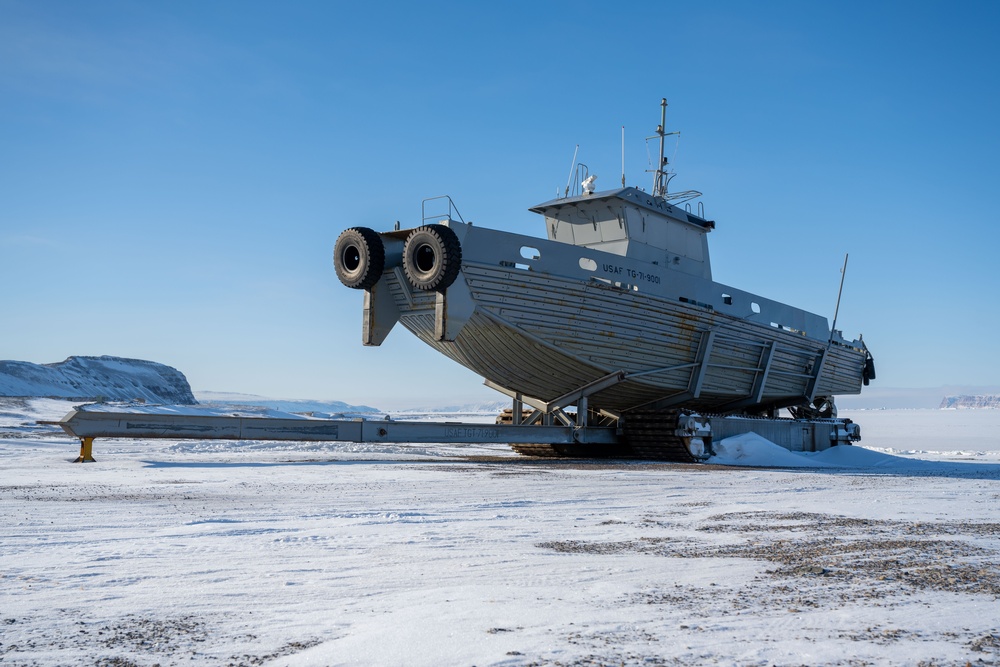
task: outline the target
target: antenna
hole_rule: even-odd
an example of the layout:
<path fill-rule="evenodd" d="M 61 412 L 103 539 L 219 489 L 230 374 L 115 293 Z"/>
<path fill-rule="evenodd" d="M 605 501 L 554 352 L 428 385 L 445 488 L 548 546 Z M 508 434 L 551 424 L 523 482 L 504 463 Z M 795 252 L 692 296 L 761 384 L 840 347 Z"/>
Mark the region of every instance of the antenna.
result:
<path fill-rule="evenodd" d="M 666 98 L 661 98 L 661 122 L 656 130 L 656 134 L 652 137 L 647 137 L 647 143 L 650 139 L 659 138 L 659 161 L 654 172 L 653 195 L 666 198 L 667 196 L 667 187 L 671 177 L 666 171 L 665 168 L 669 162 L 665 156 L 665 136 L 679 135 L 679 132 L 665 132 L 665 122 L 667 103 Z"/>
<path fill-rule="evenodd" d="M 626 184 L 625 171 L 625 128 L 626 127 L 622 126 L 621 131 L 621 153 L 622 171 L 622 175 L 621 179 L 622 187 L 624 188 Z"/>
<path fill-rule="evenodd" d="M 844 281 L 846 275 L 846 271 L 849 254 L 845 253 L 845 258 L 841 273 L 842 273 L 835 311 L 835 314 L 833 320 L 833 324 L 831 328 L 830 343 L 833 339 L 834 333 L 836 329 L 836 324 L 839 313 L 839 309 Z"/>
<path fill-rule="evenodd" d="M 661 98 L 661 122 L 657 129 L 657 134 L 659 137 L 659 160 L 655 174 L 653 196 L 663 196 L 666 190 L 665 175 L 663 168 L 665 159 L 664 154 L 665 147 L 664 143 L 665 137 L 665 117 L 667 105 L 667 98 Z"/>
<path fill-rule="evenodd" d="M 576 163 L 576 160 L 579 148 L 579 144 L 577 144 L 574 153 L 572 160 L 566 187 L 564 197 L 568 196 L 572 180 L 573 180 L 573 174 Z"/>

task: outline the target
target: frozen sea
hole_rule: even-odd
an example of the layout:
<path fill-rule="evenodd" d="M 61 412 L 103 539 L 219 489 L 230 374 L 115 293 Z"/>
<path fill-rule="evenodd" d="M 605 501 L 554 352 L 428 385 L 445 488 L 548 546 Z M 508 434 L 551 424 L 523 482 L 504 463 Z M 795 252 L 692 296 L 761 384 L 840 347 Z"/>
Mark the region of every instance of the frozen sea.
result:
<path fill-rule="evenodd" d="M 977 410 L 963 409 L 918 409 L 908 410 L 896 409 L 892 410 L 841 410 L 839 416 L 849 418 L 861 425 L 863 446 L 890 453 L 951 458 L 1000 458 L 1000 410 L 984 409 Z"/>
<path fill-rule="evenodd" d="M 97 440 L 94 464 L 73 465 L 78 443 L 33 421 L 61 417 L 69 407 L 63 401 L 0 399 L 0 664 L 6 665 L 650 665 L 1000 665 L 1000 411 L 883 410 L 842 412 L 862 425 L 863 445 L 806 456 L 779 451 L 751 438 L 724 443 L 712 464 L 530 460 L 497 446 L 402 446 L 298 443 Z"/>

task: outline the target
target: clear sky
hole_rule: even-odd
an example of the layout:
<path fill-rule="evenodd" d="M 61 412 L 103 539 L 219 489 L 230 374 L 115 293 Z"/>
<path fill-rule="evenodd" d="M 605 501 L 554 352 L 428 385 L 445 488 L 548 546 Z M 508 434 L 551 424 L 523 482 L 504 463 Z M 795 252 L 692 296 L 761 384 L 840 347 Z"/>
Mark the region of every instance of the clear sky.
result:
<path fill-rule="evenodd" d="M 672 189 L 701 189 L 707 216 L 719 224 L 710 239 L 715 280 L 832 317 L 844 253 L 851 254 L 838 325 L 849 338 L 861 333 L 877 358 L 880 386 L 1000 385 L 998 285 L 1000 149 L 1000 3 L 994 2 L 253 2 L 75 2 L 0 0 L 0 358 L 49 363 L 74 355 L 117 355 L 157 360 L 183 370 L 195 389 L 343 400 L 386 408 L 496 398 L 475 376 L 425 347 L 399 326 L 380 349 L 360 346 L 362 293 L 340 286 L 331 264 L 332 244 L 346 226 L 419 225 L 421 198 L 449 193 L 467 221 L 542 237 L 541 219 L 526 210 L 563 188 L 575 145 L 604 190 L 620 180 L 621 127 L 625 125 L 627 181 L 649 189 L 645 143 L 659 121 L 659 99 L 669 98 L 668 129 L 680 130 Z"/>

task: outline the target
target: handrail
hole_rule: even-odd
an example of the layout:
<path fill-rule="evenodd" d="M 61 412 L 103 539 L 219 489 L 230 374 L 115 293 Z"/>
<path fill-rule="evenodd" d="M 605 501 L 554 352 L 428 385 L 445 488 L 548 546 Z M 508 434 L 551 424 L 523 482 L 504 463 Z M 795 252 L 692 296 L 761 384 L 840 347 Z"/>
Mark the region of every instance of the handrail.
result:
<path fill-rule="evenodd" d="M 459 221 L 465 224 L 465 222 L 453 201 L 449 195 L 442 195 L 423 199 L 421 204 L 422 212 L 422 223 L 426 223 L 428 219 L 437 218 L 442 218 L 441 214 L 426 215 L 426 207 L 427 203 L 436 200 L 447 199 L 448 203 L 447 220 L 453 220 L 452 211 Z"/>
<path fill-rule="evenodd" d="M 574 168 L 573 174 L 571 178 L 573 184 L 568 189 L 567 196 L 574 197 L 579 196 L 583 194 L 582 182 L 590 176 L 589 167 L 585 164 L 579 161 Z"/>

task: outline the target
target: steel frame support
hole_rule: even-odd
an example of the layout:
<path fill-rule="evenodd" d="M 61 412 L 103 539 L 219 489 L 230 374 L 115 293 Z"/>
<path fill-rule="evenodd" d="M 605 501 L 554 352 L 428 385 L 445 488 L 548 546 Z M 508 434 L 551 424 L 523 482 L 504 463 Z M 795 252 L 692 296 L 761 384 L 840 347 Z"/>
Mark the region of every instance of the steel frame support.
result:
<path fill-rule="evenodd" d="M 716 332 L 712 330 L 703 332 L 696 359 L 693 363 L 653 369 L 631 373 L 621 370 L 615 371 L 549 401 L 528 397 L 508 389 L 489 380 L 484 380 L 485 385 L 516 400 L 521 400 L 536 410 L 524 423 L 529 425 L 540 416 L 545 424 L 547 419 L 555 418 L 567 424 L 573 423 L 561 409 L 573 405 L 577 405 L 577 417 L 575 422 L 577 426 L 588 426 L 589 397 L 622 382 L 647 375 L 689 368 L 692 369 L 688 390 L 638 407 L 656 409 L 669 407 L 700 396 L 701 390 L 708 368 L 713 365 L 709 363 L 716 338 Z M 618 417 L 601 411 L 605 417 Z"/>
<path fill-rule="evenodd" d="M 380 346 L 401 316 L 384 275 L 374 286 L 364 292 L 362 338 L 363 346 Z"/>
<path fill-rule="evenodd" d="M 745 398 L 733 401 L 718 408 L 719 412 L 724 412 L 761 404 L 767 381 L 771 371 L 771 367 L 777 348 L 776 341 L 771 341 L 763 348 L 756 375 L 750 394 Z"/>
<path fill-rule="evenodd" d="M 710 358 L 716 335 L 716 331 L 712 330 L 703 335 L 703 336 L 696 361 L 698 365 L 696 373 L 693 373 L 693 382 L 689 386 L 689 390 L 692 398 L 699 398 L 703 383 L 707 370 L 710 365 L 708 362 Z"/>
<path fill-rule="evenodd" d="M 815 399 L 820 377 L 823 371 L 829 352 L 829 346 L 822 350 L 818 363 L 815 364 L 815 368 L 807 387 L 805 396 L 810 403 Z"/>
<path fill-rule="evenodd" d="M 692 371 L 687 390 L 640 405 L 633 407 L 637 408 L 658 410 L 673 407 L 699 397 L 704 380 L 708 369 L 711 365 L 709 361 L 717 332 L 712 330 L 704 332 L 699 347 L 695 363 L 691 365 Z"/>
<path fill-rule="evenodd" d="M 752 392 L 752 399 L 757 405 L 762 401 L 764 392 L 771 369 L 772 363 L 777 349 L 777 345 L 775 341 L 770 341 L 766 349 L 762 353 L 761 361 L 760 365 L 763 369 L 756 378 Z"/>
<path fill-rule="evenodd" d="M 485 385 L 512 398 L 514 402 L 515 415 L 519 414 L 518 404 L 527 404 L 535 410 L 523 423 L 528 426 L 540 417 L 543 424 L 548 424 L 555 420 L 567 425 L 582 427 L 588 426 L 589 396 L 626 380 L 628 376 L 624 371 L 615 371 L 550 401 L 544 401 L 515 392 L 488 380 L 484 380 Z M 577 405 L 576 421 L 570 419 L 562 409 L 571 405 Z"/>

